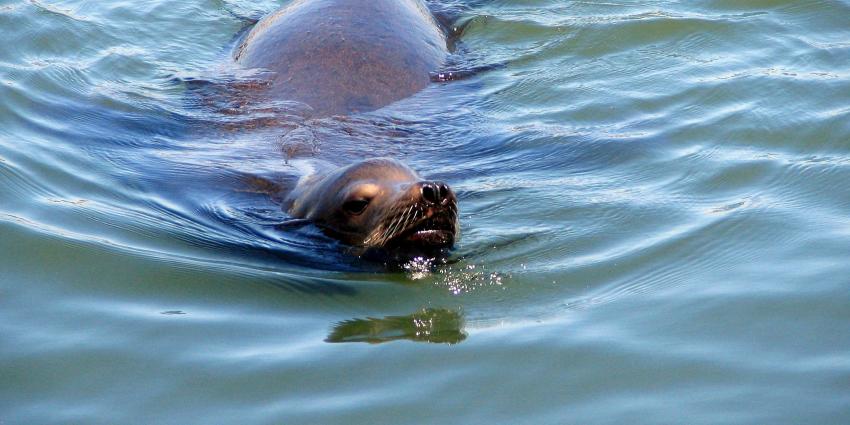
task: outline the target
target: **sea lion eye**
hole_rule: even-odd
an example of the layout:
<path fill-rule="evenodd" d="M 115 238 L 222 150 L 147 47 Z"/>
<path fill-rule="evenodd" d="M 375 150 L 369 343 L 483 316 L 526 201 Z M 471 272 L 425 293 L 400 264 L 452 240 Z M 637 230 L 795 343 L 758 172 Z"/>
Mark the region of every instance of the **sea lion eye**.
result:
<path fill-rule="evenodd" d="M 369 200 L 363 199 L 356 199 L 347 201 L 343 205 L 343 209 L 347 212 L 354 215 L 358 215 L 364 212 L 369 203 Z"/>

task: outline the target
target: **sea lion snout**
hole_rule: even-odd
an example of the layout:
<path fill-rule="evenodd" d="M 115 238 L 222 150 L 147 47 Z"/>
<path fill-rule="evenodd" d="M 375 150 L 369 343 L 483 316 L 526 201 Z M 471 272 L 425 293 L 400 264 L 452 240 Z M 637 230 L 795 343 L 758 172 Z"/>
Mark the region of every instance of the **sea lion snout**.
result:
<path fill-rule="evenodd" d="M 402 246 L 424 248 L 449 248 L 454 244 L 458 231 L 458 218 L 457 199 L 451 188 L 445 183 L 438 181 L 419 181 L 410 185 L 406 195 L 402 195 L 397 202 L 402 206 L 402 214 L 388 215 L 382 219 L 382 225 L 377 228 L 392 229 L 385 232 L 380 245 L 387 246 Z"/>
<path fill-rule="evenodd" d="M 448 185 L 442 182 L 437 182 L 425 181 L 418 184 L 422 198 L 427 204 L 434 205 L 445 205 L 453 199 L 455 198 L 454 194 Z"/>

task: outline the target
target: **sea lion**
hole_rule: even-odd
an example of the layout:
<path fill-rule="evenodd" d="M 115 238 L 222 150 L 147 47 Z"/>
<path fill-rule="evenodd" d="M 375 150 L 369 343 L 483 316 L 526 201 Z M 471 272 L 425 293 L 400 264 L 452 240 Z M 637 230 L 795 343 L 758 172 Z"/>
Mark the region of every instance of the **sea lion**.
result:
<path fill-rule="evenodd" d="M 440 69 L 448 54 L 446 36 L 420 0 L 295 0 L 262 20 L 250 31 L 234 52 L 236 62 L 246 68 L 258 68 L 271 73 L 265 93 L 269 100 L 296 101 L 310 106 L 314 118 L 371 111 L 412 95 L 430 83 L 430 72 Z M 425 180 L 404 164 L 390 158 L 372 158 L 340 168 L 323 165 L 301 178 L 286 198 L 284 206 L 292 217 L 312 221 L 330 235 L 347 244 L 369 250 L 374 248 L 431 252 L 451 247 L 455 241 L 458 229 L 457 197 L 446 183 Z"/>
<path fill-rule="evenodd" d="M 431 79 L 429 73 L 438 70 L 444 63 L 449 53 L 446 36 L 421 0 L 295 0 L 261 20 L 247 35 L 235 51 L 235 59 L 242 67 L 263 69 L 272 73 L 267 94 L 270 99 L 297 101 L 309 105 L 315 116 L 343 115 L 374 110 L 414 94 L 428 85 Z"/>

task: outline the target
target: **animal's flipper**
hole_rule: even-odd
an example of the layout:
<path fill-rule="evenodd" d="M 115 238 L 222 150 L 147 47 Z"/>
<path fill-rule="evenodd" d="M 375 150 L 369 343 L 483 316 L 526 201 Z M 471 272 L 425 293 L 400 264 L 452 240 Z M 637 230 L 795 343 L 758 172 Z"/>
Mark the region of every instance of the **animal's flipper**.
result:
<path fill-rule="evenodd" d="M 460 38 L 468 25 L 475 19 L 473 10 L 493 0 L 469 0 L 462 4 L 446 4 L 443 2 L 432 0 L 427 0 L 428 8 L 436 21 L 443 30 L 447 37 L 449 42 L 449 48 L 453 50 L 455 44 Z"/>
<path fill-rule="evenodd" d="M 442 69 L 429 73 L 430 78 L 432 82 L 446 82 L 466 79 L 487 71 L 506 67 L 506 63 L 480 63 L 482 59 L 471 54 L 462 42 L 462 38 L 469 25 L 475 22 L 486 22 L 486 17 L 474 15 L 474 9 L 491 0 L 471 0 L 462 5 L 447 5 L 433 1 L 429 1 L 429 7 L 435 19 L 446 35 L 451 55 Z"/>
<path fill-rule="evenodd" d="M 460 80 L 476 76 L 481 73 L 506 67 L 506 64 L 502 63 L 492 64 L 473 66 L 465 68 L 461 67 L 457 68 L 450 68 L 442 71 L 432 72 L 429 75 L 432 82 L 446 82 Z"/>

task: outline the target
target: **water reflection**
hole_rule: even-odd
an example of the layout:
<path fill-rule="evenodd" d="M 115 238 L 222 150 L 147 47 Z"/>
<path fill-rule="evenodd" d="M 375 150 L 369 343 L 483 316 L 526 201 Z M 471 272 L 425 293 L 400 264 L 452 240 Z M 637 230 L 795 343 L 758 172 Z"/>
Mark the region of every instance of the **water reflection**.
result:
<path fill-rule="evenodd" d="M 465 340 L 464 323 L 462 312 L 457 310 L 425 308 L 412 314 L 404 316 L 390 316 L 378 318 L 352 319 L 338 323 L 333 329 L 325 341 L 333 343 L 348 342 L 364 342 L 375 344 L 403 339 L 420 342 L 455 344 Z"/>

